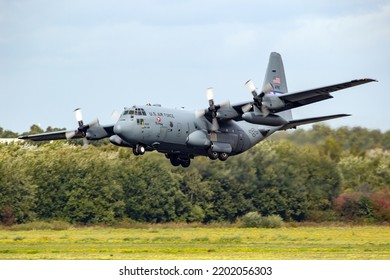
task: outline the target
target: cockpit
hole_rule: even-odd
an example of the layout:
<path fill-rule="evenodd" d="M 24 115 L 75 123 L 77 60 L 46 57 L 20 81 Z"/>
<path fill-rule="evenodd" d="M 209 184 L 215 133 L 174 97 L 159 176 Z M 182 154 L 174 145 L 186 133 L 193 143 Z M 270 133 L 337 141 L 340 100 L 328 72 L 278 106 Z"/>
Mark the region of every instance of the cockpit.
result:
<path fill-rule="evenodd" d="M 146 113 L 144 109 L 142 108 L 134 108 L 128 109 L 126 108 L 122 114 L 122 116 L 129 115 L 134 116 L 135 114 L 135 116 L 139 115 L 142 116 L 142 115 L 146 116 Z"/>

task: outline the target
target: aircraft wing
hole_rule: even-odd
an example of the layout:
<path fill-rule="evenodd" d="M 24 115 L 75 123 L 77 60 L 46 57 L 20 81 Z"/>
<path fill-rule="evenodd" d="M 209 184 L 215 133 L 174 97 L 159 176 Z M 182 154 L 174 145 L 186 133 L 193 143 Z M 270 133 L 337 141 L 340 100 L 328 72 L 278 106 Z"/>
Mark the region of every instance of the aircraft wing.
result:
<path fill-rule="evenodd" d="M 290 93 L 277 95 L 279 99 L 281 99 L 285 104 L 285 106 L 279 109 L 273 110 L 271 112 L 275 113 L 306 105 L 328 99 L 334 97 L 329 93 L 352 87 L 375 81 L 377 81 L 373 79 L 366 78 L 362 79 L 358 79 L 347 82 L 332 85 L 298 92 L 294 93 Z"/>
<path fill-rule="evenodd" d="M 276 113 L 295 108 L 317 102 L 328 99 L 333 98 L 333 96 L 329 93 L 375 81 L 374 79 L 365 78 L 363 79 L 358 79 L 347 82 L 322 87 L 313 89 L 296 92 L 294 93 L 279 94 L 276 96 L 286 104 L 282 107 L 277 109 L 270 109 L 271 113 Z M 249 106 L 254 102 L 249 101 L 247 102 L 243 102 L 230 106 L 225 106 L 225 107 L 217 105 L 217 108 L 219 108 L 219 113 L 218 117 L 222 120 L 226 120 L 233 119 L 237 121 L 241 120 L 241 115 L 245 112 L 245 108 Z"/>
<path fill-rule="evenodd" d="M 45 141 L 58 140 L 67 139 L 66 135 L 72 133 L 76 132 L 74 131 L 56 131 L 54 132 L 44 133 L 29 135 L 20 136 L 19 139 L 25 140 L 40 141 Z M 74 137 L 72 137 L 73 139 L 77 138 L 81 138 L 82 136 L 81 134 L 79 135 L 76 133 Z"/>
<path fill-rule="evenodd" d="M 319 122 L 323 121 L 337 118 L 351 116 L 348 114 L 339 114 L 335 115 L 331 115 L 318 117 L 307 118 L 303 119 L 292 120 L 290 121 L 278 130 L 285 130 L 295 128 L 298 126 L 308 124 Z"/>
<path fill-rule="evenodd" d="M 20 136 L 19 139 L 25 140 L 40 141 L 62 140 L 73 139 L 84 138 L 81 132 L 77 130 L 62 130 L 64 131 L 59 131 L 44 133 L 29 135 Z M 98 140 L 104 138 L 109 137 L 114 134 L 113 129 L 113 125 L 102 126 L 98 126 L 92 127 L 87 130 L 87 139 L 92 140 Z"/>

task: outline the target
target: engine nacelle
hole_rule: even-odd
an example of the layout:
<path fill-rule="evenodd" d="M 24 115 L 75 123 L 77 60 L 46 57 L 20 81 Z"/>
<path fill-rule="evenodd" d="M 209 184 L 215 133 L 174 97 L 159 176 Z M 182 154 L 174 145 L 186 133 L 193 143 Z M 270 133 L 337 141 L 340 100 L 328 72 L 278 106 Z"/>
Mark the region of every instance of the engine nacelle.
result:
<path fill-rule="evenodd" d="M 276 126 L 280 126 L 288 123 L 288 121 L 281 117 L 277 115 L 269 114 L 271 115 L 264 116 L 263 114 L 259 114 L 254 112 L 247 112 L 242 115 L 242 119 L 250 123 L 263 125 Z"/>
<path fill-rule="evenodd" d="M 193 132 L 187 137 L 186 144 L 189 146 L 196 147 L 200 147 L 205 148 L 209 147 L 211 144 L 210 140 L 208 136 L 205 132 L 200 130 L 197 130 Z"/>
<path fill-rule="evenodd" d="M 266 94 L 263 98 L 262 104 L 271 110 L 274 109 L 279 109 L 284 107 L 285 105 L 284 101 L 283 101 L 276 95 L 270 94 Z"/>
<path fill-rule="evenodd" d="M 112 135 L 109 139 L 109 141 L 113 144 L 117 146 L 126 147 L 132 147 L 131 145 L 126 142 L 121 138 L 117 135 Z"/>

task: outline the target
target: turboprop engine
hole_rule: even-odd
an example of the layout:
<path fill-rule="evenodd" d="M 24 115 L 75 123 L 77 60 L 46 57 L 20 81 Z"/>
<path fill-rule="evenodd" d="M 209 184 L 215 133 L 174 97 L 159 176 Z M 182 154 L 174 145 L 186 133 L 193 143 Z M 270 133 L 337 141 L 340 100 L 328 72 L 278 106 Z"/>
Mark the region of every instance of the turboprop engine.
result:
<path fill-rule="evenodd" d="M 262 90 L 262 91 L 259 95 L 253 82 L 254 81 L 248 80 L 245 84 L 249 92 L 251 92 L 253 96 L 253 105 L 265 116 L 267 116 L 270 112 L 270 111 L 282 108 L 286 105 L 285 104 L 278 96 L 274 94 L 273 89 L 273 85 L 270 83 L 266 84 Z"/>
<path fill-rule="evenodd" d="M 242 115 L 242 119 L 250 123 L 263 125 L 276 126 L 280 126 L 288 123 L 288 121 L 281 117 L 277 115 L 270 114 L 266 116 L 260 113 L 261 114 L 254 112 L 247 112 Z"/>

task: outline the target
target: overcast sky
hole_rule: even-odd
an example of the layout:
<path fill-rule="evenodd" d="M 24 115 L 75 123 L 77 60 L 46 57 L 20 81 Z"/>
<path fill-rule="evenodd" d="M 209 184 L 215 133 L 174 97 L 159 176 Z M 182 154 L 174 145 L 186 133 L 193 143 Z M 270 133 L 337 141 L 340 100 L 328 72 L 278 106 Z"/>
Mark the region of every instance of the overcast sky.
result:
<path fill-rule="evenodd" d="M 390 130 L 390 1 L 342 1 L 249 1 L 206 0 L 138 1 L 98 1 L 0 0 L 0 127 L 18 132 L 28 131 L 31 124 L 40 124 L 44 130 L 47 126 L 72 128 L 77 127 L 73 112 L 75 108 L 82 107 L 85 122 L 98 118 L 102 124 L 113 123 L 111 115 L 114 110 L 122 111 L 123 107 L 136 104 L 157 103 L 174 108 L 200 109 L 207 107 L 206 88 L 214 87 L 216 103 L 229 100 L 233 103 L 252 99 L 243 84 L 251 78 L 260 88 L 262 84 L 270 52 L 276 51 L 282 54 L 290 93 L 291 92 L 367 77 L 378 79 L 380 83 L 372 83 L 334 93 L 336 98 L 293 110 L 294 119 L 340 113 L 351 113 L 351 117 L 326 122 L 333 127 L 358 126 L 385 131 Z"/>

